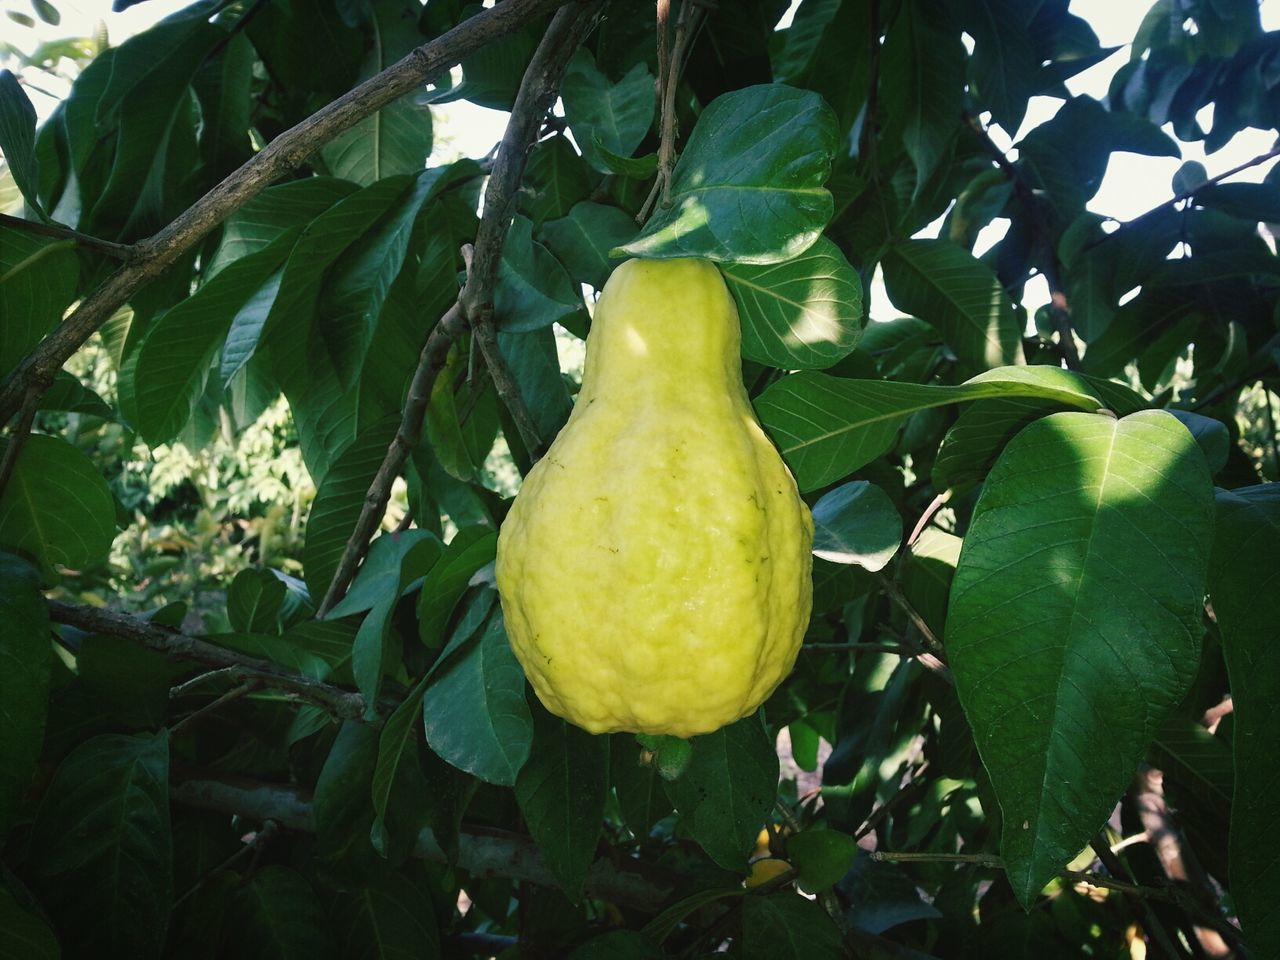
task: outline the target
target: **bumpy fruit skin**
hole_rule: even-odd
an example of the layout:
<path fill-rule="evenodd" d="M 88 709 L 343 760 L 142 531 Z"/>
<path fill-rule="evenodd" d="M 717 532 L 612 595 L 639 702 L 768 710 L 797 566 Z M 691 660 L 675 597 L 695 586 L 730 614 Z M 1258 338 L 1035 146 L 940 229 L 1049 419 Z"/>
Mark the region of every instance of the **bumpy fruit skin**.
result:
<path fill-rule="evenodd" d="M 812 612 L 812 519 L 787 468 L 754 417 L 741 378 L 739 324 L 735 305 L 716 267 L 705 260 L 629 260 L 615 270 L 595 307 L 581 391 L 569 420 L 541 461 L 531 470 L 500 531 L 496 576 L 509 638 L 539 698 L 549 710 L 594 733 L 626 731 L 687 737 L 708 733 L 753 712 L 790 671 Z"/>

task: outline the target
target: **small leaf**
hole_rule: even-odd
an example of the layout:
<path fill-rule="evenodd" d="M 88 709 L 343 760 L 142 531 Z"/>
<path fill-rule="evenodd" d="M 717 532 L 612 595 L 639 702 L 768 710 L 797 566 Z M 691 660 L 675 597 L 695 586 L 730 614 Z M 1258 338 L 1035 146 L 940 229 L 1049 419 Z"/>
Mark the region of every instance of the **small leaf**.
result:
<path fill-rule="evenodd" d="M 787 890 L 766 896 L 746 896 L 742 902 L 743 919 L 742 954 L 744 960 L 837 960 L 845 955 L 841 945 L 840 931 L 818 903 Z"/>
<path fill-rule="evenodd" d="M 638 62 L 616 83 L 612 83 L 595 65 L 589 53 L 580 49 L 571 61 L 561 87 L 566 118 L 586 160 L 599 170 L 609 172 L 608 162 L 596 152 L 597 143 L 615 155 L 629 156 L 645 136 L 652 122 L 655 105 L 653 78 L 644 62 Z"/>
<path fill-rule="evenodd" d="M 280 625 L 280 617 L 288 589 L 285 583 L 268 570 L 246 569 L 237 574 L 228 589 L 227 596 L 228 619 L 234 632 L 265 633 L 278 632 Z"/>
<path fill-rule="evenodd" d="M 914 879 L 897 863 L 875 861 L 865 852 L 859 852 L 848 873 L 838 884 L 839 891 L 850 905 L 845 915 L 850 925 L 875 936 L 904 923 L 925 919 L 941 919 L 943 915 L 939 910 L 922 899 Z"/>
<path fill-rule="evenodd" d="M 1172 409 L 1168 411 L 1181 422 L 1191 433 L 1205 458 L 1211 474 L 1216 474 L 1226 466 L 1231 442 L 1228 430 L 1222 422 L 1190 411 Z"/>
<path fill-rule="evenodd" d="M 692 754 L 688 767 L 678 779 L 666 784 L 668 794 L 693 837 L 717 864 L 728 870 L 745 872 L 747 856 L 775 801 L 779 761 L 758 714 L 753 715 L 710 734 L 694 738 Z"/>
<path fill-rule="evenodd" d="M 114 499 L 98 467 L 74 446 L 59 438 L 34 434 L 27 437 L 14 463 L 13 471 L 0 497 L 0 545 L 31 555 L 46 567 L 58 565 L 79 569 L 104 559 L 116 534 Z"/>
<path fill-rule="evenodd" d="M 725 263 L 721 269 L 738 306 L 742 327 L 742 352 L 748 359 L 784 369 L 828 368 L 856 348 L 862 328 L 862 300 L 860 279 L 836 244 L 825 237 L 821 237 L 802 254 L 785 262 L 762 266 L 743 263 Z"/>
<path fill-rule="evenodd" d="M 828 829 L 808 829 L 788 838 L 786 842 L 787 856 L 798 872 L 797 884 L 804 893 L 815 894 L 836 884 L 848 871 L 858 852 L 857 842 L 850 836 L 840 831 Z"/>
<path fill-rule="evenodd" d="M 48 704 L 52 656 L 47 605 L 41 592 L 38 572 L 18 557 L 0 551 L 0 623 L 5 627 L 0 633 L 0 844 L 6 838 L 15 814 L 30 785 L 41 751 Z"/>
<path fill-rule="evenodd" d="M 1036 421 L 1017 435 L 997 461 L 977 503 L 952 586 L 945 642 L 959 695 L 1003 813 L 1001 853 L 1017 899 L 1026 907 L 1102 826 L 1127 786 L 1161 719 L 1184 695 L 1198 668 L 1205 570 L 1212 527 L 1210 475 L 1188 431 L 1164 411 L 1143 411 L 1121 419 L 1064 412 Z"/>
<path fill-rule="evenodd" d="M 42 803 L 31 836 L 31 860 L 38 875 L 37 889 L 43 906 L 50 912 L 68 954 L 83 956 L 159 957 L 165 937 L 173 891 L 169 801 L 169 748 L 167 732 L 152 734 L 96 736 L 77 747 L 60 763 Z"/>
<path fill-rule="evenodd" d="M 719 96 L 704 109 L 673 172 L 669 206 L 660 205 L 638 238 L 618 249 L 633 256 L 659 258 L 698 256 L 720 261 L 763 264 L 793 259 L 815 242 L 834 211 L 831 195 L 823 186 L 829 174 L 837 139 L 836 116 L 817 94 L 776 84 L 747 87 Z"/>
<path fill-rule="evenodd" d="M 39 177 L 35 147 L 36 113 L 31 101 L 13 73 L 7 70 L 0 70 L 0 151 L 4 156 L 6 164 L 25 200 L 41 219 L 47 219 L 38 199 L 37 188 Z"/>
<path fill-rule="evenodd" d="M 1235 764 L 1235 780 L 1228 855 L 1231 889 L 1248 945 L 1259 956 L 1275 955 L 1280 949 L 1280 800 L 1275 788 L 1276 766 L 1274 736 L 1280 702 L 1280 666 L 1277 662 L 1275 628 L 1280 619 L 1280 565 L 1280 484 L 1271 483 L 1232 491 L 1217 491 L 1217 528 L 1209 577 L 1211 600 L 1221 632 L 1234 706 L 1232 739 Z"/>
<path fill-rule="evenodd" d="M 637 226 L 633 219 L 620 209 L 591 201 L 583 201 L 574 205 L 566 217 L 548 221 L 542 226 L 542 236 L 548 248 L 564 264 L 573 280 L 587 284 L 598 290 L 602 289 L 616 262 L 610 260 L 608 251 L 627 242 L 637 231 Z"/>
<path fill-rule="evenodd" d="M 454 766 L 486 782 L 511 787 L 528 758 L 533 735 L 533 722 L 525 698 L 525 677 L 509 646 L 500 611 L 495 611 L 486 629 L 439 673 L 428 688 L 424 703 L 424 723 L 427 742 L 437 754 Z"/>
<path fill-rule="evenodd" d="M 964 364 L 978 370 L 1019 363 L 1021 356 L 1021 325 L 1013 304 L 993 271 L 961 246 L 945 240 L 908 240 L 895 245 L 882 261 L 887 292 L 895 306 L 934 325 Z"/>
<path fill-rule="evenodd" d="M 372 778 L 372 795 L 375 818 L 371 833 L 371 841 L 380 854 L 396 863 L 410 853 L 420 831 L 427 825 L 428 789 L 421 769 L 417 735 L 417 724 L 420 717 L 422 700 L 428 678 L 424 677 L 388 718 L 379 737 L 377 759 Z"/>
<path fill-rule="evenodd" d="M 369 826 L 374 816 L 370 798 L 370 785 L 377 754 L 378 731 L 369 724 L 348 720 L 343 723 L 324 762 L 314 790 L 313 809 L 316 831 L 316 858 L 330 865 L 357 864 L 372 857 L 373 851 L 369 839 Z"/>
<path fill-rule="evenodd" d="M 813 552 L 818 557 L 835 563 L 856 564 L 872 572 L 881 570 L 896 553 L 902 538 L 902 518 L 888 496 L 881 488 L 866 481 L 854 481 L 828 492 L 812 507 L 815 526 Z"/>
<path fill-rule="evenodd" d="M 563 323 L 585 309 L 580 292 L 576 290 L 566 270 L 546 248 L 532 239 L 532 222 L 517 215 L 508 233 L 499 272 L 499 284 L 495 293 L 494 306 L 499 328 L 505 332 L 533 331 L 557 322 Z"/>
<path fill-rule="evenodd" d="M 539 708 L 534 715 L 534 737 L 529 759 L 521 769 L 515 783 L 516 798 L 531 833 L 561 887 L 572 901 L 580 900 L 588 868 L 593 860 L 603 826 L 605 804 L 609 786 L 609 737 L 602 735 L 595 736 Z"/>

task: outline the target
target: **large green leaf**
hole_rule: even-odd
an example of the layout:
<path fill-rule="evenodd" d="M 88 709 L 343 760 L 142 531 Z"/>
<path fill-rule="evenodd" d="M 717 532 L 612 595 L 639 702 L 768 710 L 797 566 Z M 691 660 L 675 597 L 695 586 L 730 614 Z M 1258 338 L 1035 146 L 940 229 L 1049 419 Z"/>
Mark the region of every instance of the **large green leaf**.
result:
<path fill-rule="evenodd" d="M 66 241 L 53 241 L 0 225 L 0 377 L 5 374 L 22 359 L 59 320 L 75 295 L 79 274 L 79 266 L 73 244 Z"/>
<path fill-rule="evenodd" d="M 976 507 L 953 581 L 945 642 L 960 698 L 1003 813 L 1001 855 L 1017 898 L 1028 907 L 1047 881 L 1083 848 L 1110 815 L 1165 714 L 1183 697 L 1198 667 L 1205 571 L 1212 532 L 1212 488 L 1205 463 L 1188 431 L 1166 412 L 1146 410 L 1121 419 L 1078 413 L 1057 413 L 1031 424 L 1012 440 L 993 468 Z"/>
<path fill-rule="evenodd" d="M 949 490 L 954 494 L 963 493 L 983 480 L 1006 443 L 1029 423 L 1058 409 L 1058 404 L 1046 399 L 1021 397 L 977 401 L 962 413 L 943 438 L 933 465 L 932 482 L 938 492 Z"/>
<path fill-rule="evenodd" d="M 417 608 L 420 639 L 429 647 L 438 647 L 443 643 L 448 623 L 472 576 L 482 567 L 495 559 L 497 534 L 488 527 L 474 525 L 462 528 L 448 544 L 439 562 L 429 571 L 424 580 Z"/>
<path fill-rule="evenodd" d="M 228 619 L 233 630 L 238 632 L 259 633 L 278 632 L 288 589 L 285 582 L 270 571 L 258 569 L 245 569 L 236 575 L 227 589 L 227 605 Z"/>
<path fill-rule="evenodd" d="M 692 739 L 692 754 L 687 767 L 677 779 L 666 783 L 668 794 L 692 836 L 716 863 L 728 870 L 745 872 L 748 854 L 775 801 L 778 777 L 778 757 L 759 716 L 753 715 L 715 732 Z"/>
<path fill-rule="evenodd" d="M 8 889 L 0 886 L 0 960 L 58 960 L 61 954 L 57 938 L 41 918 L 29 909 Z"/>
<path fill-rule="evenodd" d="M 765 896 L 748 896 L 742 900 L 743 922 L 743 960 L 835 960 L 845 955 L 841 945 L 840 930 L 819 904 L 790 891 L 781 891 Z"/>
<path fill-rule="evenodd" d="M 204 391 L 212 359 L 238 313 L 285 260 L 301 230 L 295 226 L 258 252 L 242 257 L 152 323 L 137 351 L 133 377 L 137 429 L 147 443 L 155 446 L 171 441 L 188 422 Z"/>
<path fill-rule="evenodd" d="M 438 673 L 428 688 L 424 703 L 424 723 L 427 742 L 435 752 L 452 765 L 490 783 L 512 787 L 529 756 L 534 726 L 525 697 L 525 677 L 509 645 L 500 611 L 495 611 L 486 628 Z"/>
<path fill-rule="evenodd" d="M 432 146 L 432 119 L 429 106 L 419 103 L 416 91 L 391 103 L 352 126 L 324 146 L 320 152 L 333 175 L 367 186 L 388 176 L 417 173 L 423 169 Z M 360 71 L 359 80 L 366 80 L 406 55 L 424 40 L 417 28 L 417 4 L 404 3 L 374 3 L 368 22 L 371 46 Z"/>
<path fill-rule="evenodd" d="M 309 592 L 317 601 L 324 596 L 336 570 L 345 547 L 363 508 L 365 496 L 398 425 L 389 418 L 374 427 L 369 427 L 362 431 L 356 441 L 342 453 L 321 482 L 308 517 L 303 552 L 303 567 Z"/>
<path fill-rule="evenodd" d="M 824 188 L 837 142 L 836 116 L 817 94 L 777 84 L 746 87 L 718 97 L 702 112 L 672 175 L 669 206 L 659 205 L 639 237 L 618 249 L 633 256 L 656 258 L 698 256 L 720 261 L 771 263 L 793 259 L 815 242 L 834 211 L 832 195 Z"/>
<path fill-rule="evenodd" d="M 1232 739 L 1235 763 L 1235 783 L 1231 817 L 1229 859 L 1231 890 L 1248 943 L 1258 957 L 1280 953 L 1280 799 L 1276 792 L 1277 763 L 1274 742 L 1280 702 L 1280 659 L 1277 655 L 1277 626 L 1280 620 L 1280 484 L 1274 483 L 1237 490 L 1217 492 L 1217 529 L 1209 578 L 1212 604 L 1220 630 L 1229 673 L 1234 710 Z"/>
<path fill-rule="evenodd" d="M 544 246 L 533 239 L 531 220 L 517 215 L 510 228 L 503 249 L 498 285 L 494 298 L 494 308 L 499 328 L 505 332 L 526 332 L 565 322 L 574 315 L 585 311 L 582 297 L 563 266 Z"/>
<path fill-rule="evenodd" d="M 436 960 L 443 957 L 434 911 L 427 891 L 400 875 L 391 874 L 363 884 L 335 898 L 335 925 L 339 931 L 339 955 L 346 960 Z"/>
<path fill-rule="evenodd" d="M 883 116 L 902 131 L 903 144 L 916 169 L 915 188 L 917 194 L 946 154 L 948 145 L 960 128 L 963 103 L 963 78 L 966 59 L 958 28 L 951 24 L 945 4 L 937 0 L 917 0 L 903 5 L 899 15 L 890 28 L 883 46 L 881 74 Z"/>
<path fill-rule="evenodd" d="M 115 501 L 98 467 L 78 449 L 60 438 L 35 434 L 27 437 L 14 462 L 13 471 L 0 496 L 0 545 L 36 558 L 43 565 L 82 568 L 102 560 L 109 550 L 116 531 Z"/>
<path fill-rule="evenodd" d="M 576 903 L 581 897 L 587 871 L 594 857 L 603 826 L 605 805 L 609 788 L 609 737 L 602 735 L 593 735 L 541 708 L 534 713 L 534 737 L 529 759 L 521 769 L 515 783 L 515 794 L 528 828 L 565 893 Z"/>
<path fill-rule="evenodd" d="M 1037 5 L 1021 3 L 1017 0 L 967 0 L 962 5 L 965 27 L 974 36 L 975 48 L 969 65 L 979 100 L 991 111 L 994 118 L 1010 136 L 1016 135 L 1026 111 L 1027 101 L 1043 87 L 1039 51 L 1028 30 Z"/>
<path fill-rule="evenodd" d="M 36 113 L 33 105 L 13 73 L 7 70 L 0 70 L 0 151 L 4 156 L 6 164 L 23 197 L 38 216 L 43 217 L 44 213 L 37 196 L 38 173 L 35 146 Z"/>
<path fill-rule="evenodd" d="M 598 290 L 602 288 L 617 262 L 608 258 L 611 249 L 627 242 L 638 231 L 634 220 L 619 208 L 589 201 L 583 201 L 574 205 L 567 216 L 544 223 L 541 234 L 546 245 L 568 271 L 574 281 L 588 284 Z"/>
<path fill-rule="evenodd" d="M 861 284 L 857 274 L 834 242 L 822 236 L 810 248 L 791 260 L 769 265 L 726 263 L 721 269 L 737 304 L 742 327 L 742 353 L 748 359 L 784 369 L 824 368 L 832 365 L 856 348 L 863 322 Z"/>
<path fill-rule="evenodd" d="M 1087 379 L 1052 366 L 1002 367 L 979 375 L 958 386 L 917 384 L 905 382 L 843 379 L 808 371 L 783 378 L 755 399 L 756 411 L 805 492 L 822 487 L 871 462 L 891 447 L 900 427 L 912 413 L 960 401 L 1002 397 L 1029 397 L 1050 400 L 1062 406 L 1091 411 L 1106 405 Z"/>
<path fill-rule="evenodd" d="M 169 745 L 167 731 L 158 734 L 102 735 L 82 743 L 61 762 L 49 786 L 32 831 L 30 861 L 36 871 L 41 902 L 54 919 L 66 951 L 73 956 L 159 957 L 165 937 L 173 891 L 169 801 Z"/>
<path fill-rule="evenodd" d="M 227 926 L 221 955 L 253 960 L 336 960 L 340 955 L 329 927 L 328 919 L 306 877 L 287 866 L 272 864 L 259 869 L 239 887 L 231 905 L 235 921 Z"/>
<path fill-rule="evenodd" d="M 379 736 L 376 765 L 372 776 L 371 789 L 375 818 L 370 834 L 371 843 L 378 852 L 394 862 L 399 861 L 411 851 L 421 829 L 426 826 L 429 807 L 429 789 L 422 771 L 417 733 L 422 701 L 428 678 L 424 677 L 388 718 Z"/>
<path fill-rule="evenodd" d="M 373 849 L 370 843 L 370 828 L 374 815 L 370 802 L 370 787 L 376 759 L 379 733 L 371 724 L 349 720 L 343 722 L 325 759 L 314 789 L 313 810 L 316 832 L 315 857 L 330 867 L 356 869 L 373 861 Z"/>
<path fill-rule="evenodd" d="M 566 118 L 585 158 L 600 171 L 609 173 L 609 167 L 598 151 L 597 144 L 615 155 L 630 156 L 648 131 L 653 118 L 655 103 L 653 78 L 643 62 L 637 63 L 615 84 L 598 69 L 588 51 L 578 50 L 571 61 L 562 84 L 561 91 Z"/>
<path fill-rule="evenodd" d="M 38 572 L 18 557 L 0 551 L 0 623 L 5 627 L 0 633 L 0 843 L 6 837 L 15 812 L 28 788 L 40 754 L 48 705 L 52 652 L 50 643 L 48 609 L 41 593 Z"/>
<path fill-rule="evenodd" d="M 895 307 L 927 321 L 936 327 L 961 361 L 971 368 L 982 369 L 1019 363 L 1021 358 L 1021 325 L 1013 304 L 993 271 L 957 244 L 944 240 L 908 240 L 895 245 L 882 260 L 886 289 Z"/>

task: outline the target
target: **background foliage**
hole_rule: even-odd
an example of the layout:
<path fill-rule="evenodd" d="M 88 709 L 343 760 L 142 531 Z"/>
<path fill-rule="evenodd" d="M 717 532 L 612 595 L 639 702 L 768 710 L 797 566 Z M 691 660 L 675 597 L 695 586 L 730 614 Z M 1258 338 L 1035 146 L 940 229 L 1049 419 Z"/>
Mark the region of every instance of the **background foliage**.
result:
<path fill-rule="evenodd" d="M 115 47 L 99 36 L 45 45 L 24 66 L 73 73 L 71 92 L 39 128 L 23 83 L 0 71 L 0 375 L 26 387 L 0 444 L 0 956 L 541 957 L 787 957 L 1256 956 L 1280 955 L 1280 839 L 1274 751 L 1280 454 L 1274 425 L 1280 274 L 1269 224 L 1280 220 L 1276 172 L 1247 184 L 1183 163 L 1163 205 L 1122 223 L 1088 209 L 1113 153 L 1181 158 L 1185 143 L 1217 150 L 1242 128 L 1277 128 L 1279 34 L 1263 32 L 1253 0 L 1156 0 L 1103 100 L 1071 95 L 1063 82 L 1111 54 L 1064 0 L 802 0 L 783 29 L 779 0 L 674 5 L 668 21 L 681 78 L 655 106 L 654 6 L 613 1 L 572 59 L 528 157 L 492 289 L 492 327 L 443 323 L 458 299 L 491 159 L 432 163 L 432 102 L 511 109 L 549 17 L 537 14 L 464 59 L 460 70 L 364 116 L 254 195 L 132 295 L 43 389 L 21 366 L 75 306 L 154 253 L 145 243 L 227 176 L 349 89 L 478 11 L 452 0 L 204 0 Z M 595 294 L 623 256 L 703 256 L 718 262 L 743 318 L 743 375 L 759 416 L 796 476 L 816 519 L 814 617 L 794 672 L 757 715 L 695 741 L 588 735 L 538 705 L 509 649 L 492 579 L 496 531 L 522 476 L 570 412 Z M 354 583 L 324 603 L 427 348 L 434 358 L 420 437 Z M 992 133 L 1015 132 L 1037 95 L 1065 101 L 1005 154 Z M 866 322 L 876 272 L 899 319 Z M 769 883 L 742 885 L 757 858 L 784 861 Z M 1045 281 L 1053 302 L 1028 317 L 1024 290 Z M 37 0 L 31 14 L 54 24 L 57 4 Z M 1003 238 L 979 245 L 980 231 L 1005 219 Z"/>

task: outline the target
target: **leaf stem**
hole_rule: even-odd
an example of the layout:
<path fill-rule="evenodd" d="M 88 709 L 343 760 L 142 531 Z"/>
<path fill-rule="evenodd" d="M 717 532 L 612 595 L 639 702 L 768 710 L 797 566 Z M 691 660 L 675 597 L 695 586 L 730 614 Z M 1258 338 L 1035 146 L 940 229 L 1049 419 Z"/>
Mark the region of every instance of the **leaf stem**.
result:
<path fill-rule="evenodd" d="M 78 246 L 128 262 L 136 256 L 137 252 L 134 246 L 106 240 L 54 223 L 44 223 L 6 214 L 0 214 L 0 227 L 7 227 L 37 235 L 63 240 L 69 240 Z"/>

